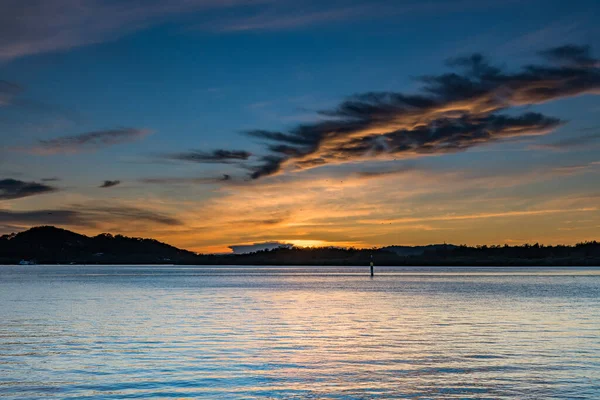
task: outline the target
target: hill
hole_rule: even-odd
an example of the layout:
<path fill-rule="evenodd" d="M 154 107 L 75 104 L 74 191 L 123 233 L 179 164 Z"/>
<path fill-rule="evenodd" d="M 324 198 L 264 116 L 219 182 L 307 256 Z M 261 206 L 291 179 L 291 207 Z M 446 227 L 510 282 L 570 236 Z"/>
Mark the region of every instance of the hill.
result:
<path fill-rule="evenodd" d="M 38 263 L 170 263 L 194 262 L 197 254 L 151 239 L 135 238 L 105 233 L 92 237 L 79 234 L 63 229 L 50 226 L 33 227 L 23 232 L 0 237 L 0 263 L 15 263 L 21 260 L 34 260 Z"/>

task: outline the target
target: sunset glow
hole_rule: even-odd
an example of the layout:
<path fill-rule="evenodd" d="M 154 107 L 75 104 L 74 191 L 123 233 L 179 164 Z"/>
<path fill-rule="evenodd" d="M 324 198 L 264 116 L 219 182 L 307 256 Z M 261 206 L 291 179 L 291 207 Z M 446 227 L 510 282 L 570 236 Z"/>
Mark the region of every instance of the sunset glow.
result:
<path fill-rule="evenodd" d="M 120 8 L 98 2 L 82 8 L 45 5 L 44 16 L 62 16 L 57 24 L 47 24 L 15 3 L 7 14 L 28 15 L 0 44 L 0 235 L 39 225 L 54 225 L 91 235 L 107 232 L 154 238 L 195 252 L 229 252 L 231 246 L 276 242 L 305 247 L 322 246 L 362 247 L 448 243 L 476 245 L 531 242 L 572 244 L 597 238 L 600 227 L 600 174 L 598 112 L 600 108 L 599 30 L 596 23 L 581 18 L 574 28 L 568 15 L 587 15 L 594 2 L 583 2 L 575 9 L 556 3 L 542 16 L 534 4 L 523 5 L 518 21 L 513 20 L 511 6 L 496 2 L 491 13 L 474 4 L 427 8 L 358 3 L 348 9 L 309 2 L 300 19 L 287 4 L 197 1 L 139 4 L 126 0 Z M 90 26 L 88 16 L 98 14 L 97 25 Z"/>

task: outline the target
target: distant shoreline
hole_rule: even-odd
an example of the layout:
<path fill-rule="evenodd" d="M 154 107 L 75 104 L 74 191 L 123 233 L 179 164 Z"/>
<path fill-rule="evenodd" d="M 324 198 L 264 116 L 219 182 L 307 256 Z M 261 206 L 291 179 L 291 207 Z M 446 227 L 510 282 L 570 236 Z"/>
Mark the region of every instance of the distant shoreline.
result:
<path fill-rule="evenodd" d="M 364 267 L 367 271 L 370 265 L 360 264 L 297 264 L 293 263 L 287 264 L 237 264 L 233 263 L 229 264 L 175 264 L 145 263 L 124 263 L 82 263 L 70 264 L 60 263 L 45 263 L 25 265 L 20 265 L 17 263 L 0 263 L 1 267 L 7 266 L 18 267 L 37 267 L 52 266 L 75 267 L 100 267 L 104 266 L 111 267 L 215 267 L 259 268 L 261 267 L 268 268 L 304 268 L 308 267 L 315 268 L 341 268 L 345 267 L 354 268 Z M 492 264 L 488 263 L 472 264 L 452 264 L 448 263 L 444 264 L 399 264 L 395 265 L 389 264 L 375 265 L 375 268 L 420 268 L 424 267 L 435 268 L 532 268 L 540 267 L 549 268 L 600 268 L 600 262 L 596 263 L 580 264 L 554 264 L 532 263 Z"/>
<path fill-rule="evenodd" d="M 102 234 L 92 237 L 50 226 L 32 228 L 26 231 L 0 237 L 0 265 L 31 264 L 66 265 L 129 265 L 222 266 L 308 266 L 322 267 L 367 266 L 372 262 L 377 266 L 410 267 L 539 267 L 600 266 L 600 242 L 593 241 L 571 245 L 544 246 L 537 243 L 513 246 L 506 245 L 476 246 L 445 244 L 435 244 L 423 246 L 391 246 L 368 249 L 329 247 L 310 248 L 282 247 L 245 254 L 199 254 L 171 246 L 153 239 L 133 238 L 120 235 Z"/>

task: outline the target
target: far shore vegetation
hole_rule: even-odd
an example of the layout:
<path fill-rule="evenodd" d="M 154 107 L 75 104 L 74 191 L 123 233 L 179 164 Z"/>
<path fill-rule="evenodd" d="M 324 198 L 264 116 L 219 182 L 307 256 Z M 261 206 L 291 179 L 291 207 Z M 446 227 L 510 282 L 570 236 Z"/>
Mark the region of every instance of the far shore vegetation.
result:
<path fill-rule="evenodd" d="M 36 263 L 41 264 L 171 264 L 204 265 L 282 265 L 343 266 L 368 266 L 372 259 L 376 266 L 600 266 L 600 242 L 591 241 L 570 245 L 545 245 L 539 244 L 475 246 L 444 244 L 421 246 L 393 246 L 366 249 L 331 247 L 316 247 L 306 248 L 286 246 L 244 254 L 199 254 L 171 246 L 153 239 L 134 238 L 106 233 L 91 237 L 51 226 L 41 226 L 18 233 L 0 236 L 0 264 Z"/>

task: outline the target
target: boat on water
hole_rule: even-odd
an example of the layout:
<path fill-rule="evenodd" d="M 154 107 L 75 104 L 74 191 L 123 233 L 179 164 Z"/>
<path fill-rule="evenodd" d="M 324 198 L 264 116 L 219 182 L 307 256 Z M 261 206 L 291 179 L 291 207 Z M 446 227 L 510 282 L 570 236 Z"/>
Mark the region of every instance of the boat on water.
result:
<path fill-rule="evenodd" d="M 24 259 L 19 262 L 19 265 L 34 265 L 37 263 L 34 261 L 28 260 L 24 260 Z"/>

